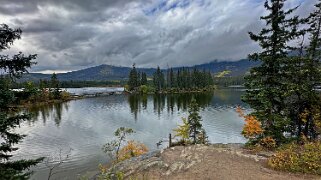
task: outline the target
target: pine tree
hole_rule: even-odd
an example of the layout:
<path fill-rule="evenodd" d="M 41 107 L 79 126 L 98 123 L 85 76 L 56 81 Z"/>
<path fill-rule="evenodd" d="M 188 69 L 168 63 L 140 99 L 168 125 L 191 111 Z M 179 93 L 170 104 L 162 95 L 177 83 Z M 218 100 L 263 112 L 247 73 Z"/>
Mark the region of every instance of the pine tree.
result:
<path fill-rule="evenodd" d="M 298 26 L 305 22 L 308 22 L 309 28 L 307 29 L 297 30 L 297 34 L 301 36 L 299 46 L 295 48 L 299 55 L 291 56 L 284 58 L 286 61 L 282 67 L 285 89 L 287 92 L 284 99 L 285 99 L 286 105 L 282 112 L 291 120 L 288 127 L 289 127 L 287 131 L 289 132 L 300 141 L 303 134 L 307 138 L 312 139 L 316 139 L 317 137 L 316 125 L 319 119 L 315 115 L 319 114 L 319 110 L 321 106 L 320 102 L 321 102 L 320 96 L 315 92 L 315 88 L 321 79 L 321 75 L 319 70 L 320 66 L 320 57 L 318 53 L 318 48 L 320 48 L 320 26 L 321 20 L 320 7 L 321 3 L 316 4 L 317 10 L 311 13 L 311 15 L 306 19 L 300 20 L 292 25 Z M 306 52 L 308 53 L 304 53 L 304 37 L 308 31 L 310 34 L 310 44 Z"/>
<path fill-rule="evenodd" d="M 170 78 L 171 73 L 170 75 L 170 69 L 168 68 L 166 72 L 166 86 L 169 90 L 172 86 L 171 77 Z"/>
<path fill-rule="evenodd" d="M 206 74 L 207 76 L 206 75 L 207 82 L 207 86 L 211 86 L 214 85 L 213 78 L 211 72 L 210 71 Z"/>
<path fill-rule="evenodd" d="M 201 122 L 202 120 L 200 115 L 199 114 L 199 107 L 195 99 L 193 98 L 192 98 L 188 111 L 189 112 L 188 121 L 190 132 L 189 131 L 190 136 L 193 140 L 194 145 L 195 144 L 198 143 L 197 141 L 199 134 L 203 131 Z"/>
<path fill-rule="evenodd" d="M 5 77 L 0 77 L 0 142 L 1 140 L 0 149 L 0 175 L 1 179 L 26 179 L 30 176 L 31 172 L 28 172 L 28 169 L 43 160 L 43 158 L 32 160 L 24 160 L 24 159 L 12 161 L 11 159 L 13 155 L 11 153 L 18 149 L 12 146 L 22 141 L 25 136 L 11 131 L 16 127 L 23 121 L 28 120 L 30 116 L 26 114 L 22 114 L 16 115 L 12 112 L 12 108 L 9 107 L 15 98 L 13 93 L 10 89 L 10 82 L 19 77 L 24 73 L 28 72 L 27 68 L 32 67 L 30 66 L 36 63 L 32 61 L 36 58 L 36 55 L 25 56 L 21 52 L 11 58 L 5 55 L 0 55 L 0 71 L 4 72 L 11 78 L 9 79 Z M 19 39 L 21 36 L 22 31 L 19 29 L 12 29 L 4 24 L 0 24 L 0 51 L 7 49 L 12 45 L 14 40 Z"/>
<path fill-rule="evenodd" d="M 142 72 L 141 83 L 141 85 L 147 85 L 147 76 L 145 72 Z"/>
<path fill-rule="evenodd" d="M 154 84 L 155 87 L 157 92 L 162 90 L 164 88 L 165 84 L 165 80 L 163 72 L 161 71 L 159 66 L 158 66 L 156 71 L 153 76 L 153 80 Z"/>
<path fill-rule="evenodd" d="M 290 57 L 291 62 L 292 76 L 292 85 L 290 90 L 289 88 L 289 92 L 292 92 L 291 101 L 288 102 L 294 102 L 292 106 L 288 106 L 288 108 L 291 108 L 292 126 L 293 131 L 300 141 L 301 134 L 308 138 L 313 139 L 313 140 L 317 138 L 318 134 L 316 130 L 320 119 L 316 117 L 321 107 L 321 100 L 319 94 L 316 93 L 314 89 L 319 83 L 321 79 L 320 66 L 320 54 L 321 40 L 320 36 L 321 26 L 321 0 L 315 6 L 316 10 L 310 14 L 306 21 L 309 27 L 305 33 L 308 32 L 310 36 L 310 43 L 307 49 L 307 53 L 305 56 L 303 52 L 304 46 L 304 37 L 302 41 L 299 48 L 300 54 L 298 57 Z"/>
<path fill-rule="evenodd" d="M 138 79 L 136 78 L 138 78 L 137 71 L 135 67 L 135 64 L 133 64 L 133 66 L 129 74 L 129 80 L 128 82 L 129 90 L 134 90 L 137 86 L 138 83 L 137 82 Z"/>
<path fill-rule="evenodd" d="M 288 76 L 286 76 L 287 88 L 286 86 L 287 94 L 285 100 L 287 104 L 284 109 L 283 113 L 291 120 L 289 132 L 299 140 L 300 140 L 302 134 L 308 138 L 315 139 L 316 137 L 314 118 L 312 112 L 316 109 L 320 109 L 320 98 L 318 94 L 314 90 L 317 83 L 320 82 L 320 73 L 318 69 L 320 65 L 316 66 L 316 63 L 313 63 L 313 60 L 303 56 L 299 56 L 295 57 L 289 57 L 287 65 L 283 67 L 286 68 L 288 72 Z M 302 115 L 307 113 L 310 115 L 304 119 L 306 120 L 302 120 Z"/>
<path fill-rule="evenodd" d="M 178 89 L 182 89 L 182 85 L 181 76 L 181 72 L 179 68 L 177 71 L 176 81 L 177 79 L 177 87 Z"/>
<path fill-rule="evenodd" d="M 50 82 L 51 88 L 50 90 L 53 94 L 55 99 L 59 99 L 60 97 L 60 84 L 58 79 L 56 73 L 53 73 L 51 77 L 51 81 Z"/>
<path fill-rule="evenodd" d="M 183 67 L 181 73 L 182 71 L 181 76 L 182 88 L 185 89 L 186 89 L 187 79 L 187 72 L 185 68 L 186 67 Z"/>
<path fill-rule="evenodd" d="M 192 87 L 191 84 L 192 80 L 190 71 L 188 70 L 190 69 L 187 69 L 186 74 L 186 88 L 189 89 Z"/>
<path fill-rule="evenodd" d="M 316 61 L 320 60 L 321 52 L 320 54 L 321 38 L 321 0 L 319 0 L 317 4 L 315 5 L 316 9 L 315 11 L 311 13 L 307 20 L 309 27 L 308 31 L 311 35 L 310 36 L 310 43 L 309 47 L 307 51 L 308 51 L 309 58 L 314 60 Z"/>
<path fill-rule="evenodd" d="M 296 8 L 285 11 L 283 6 L 286 0 L 267 0 L 264 5 L 264 6 L 269 12 L 269 14 L 260 18 L 266 22 L 266 28 L 263 28 L 259 34 L 249 33 L 250 37 L 253 41 L 258 42 L 263 50 L 262 52 L 253 54 L 248 57 L 253 60 L 262 62 L 260 66 L 251 69 L 250 75 L 247 76 L 245 86 L 248 89 L 243 99 L 247 103 L 254 109 L 253 115 L 261 122 L 264 129 L 264 135 L 270 136 L 279 142 L 283 141 L 285 139 L 284 134 L 289 123 L 289 119 L 284 115 L 283 111 L 286 105 L 284 98 L 287 92 L 285 80 L 283 77 L 285 72 L 282 68 L 286 62 L 287 51 L 292 49 L 287 43 L 297 37 L 296 25 L 299 23 L 298 17 L 288 18 Z"/>
<path fill-rule="evenodd" d="M 192 78 L 191 79 L 193 88 L 197 88 L 197 76 L 196 78 L 197 74 L 197 71 L 195 67 L 192 72 L 192 76 L 191 74 Z"/>
<path fill-rule="evenodd" d="M 165 87 L 165 79 L 164 74 L 161 70 L 159 74 L 160 84 L 160 88 L 161 86 L 160 90 L 164 89 Z"/>
<path fill-rule="evenodd" d="M 170 84 L 170 88 L 172 88 L 176 87 L 175 75 L 173 70 L 171 67 L 169 74 Z"/>
<path fill-rule="evenodd" d="M 141 74 L 139 71 L 137 74 L 137 80 L 136 87 L 142 86 L 141 85 Z"/>

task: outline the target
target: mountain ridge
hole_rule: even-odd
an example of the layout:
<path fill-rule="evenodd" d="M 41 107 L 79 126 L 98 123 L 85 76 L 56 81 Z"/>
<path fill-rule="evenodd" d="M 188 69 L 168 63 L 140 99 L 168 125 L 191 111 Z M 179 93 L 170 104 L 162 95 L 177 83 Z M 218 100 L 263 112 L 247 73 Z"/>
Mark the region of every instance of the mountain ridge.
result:
<path fill-rule="evenodd" d="M 64 73 L 57 73 L 57 76 L 60 81 L 100 81 L 123 80 L 127 80 L 131 67 L 116 66 L 105 64 L 95 66 L 75 71 Z M 227 70 L 231 71 L 230 76 L 237 76 L 244 75 L 251 68 L 258 65 L 259 62 L 250 61 L 247 59 L 242 59 L 238 61 L 217 61 L 217 60 L 202 64 L 191 66 L 173 67 L 173 71 L 183 68 L 192 69 L 197 68 L 195 69 L 209 71 L 214 74 L 222 71 Z M 41 79 L 46 80 L 50 80 L 51 74 L 34 73 L 30 73 L 24 75 L 20 81 L 38 81 Z M 146 72 L 147 76 L 151 76 L 156 70 L 156 68 L 135 68 L 141 72 Z M 168 69 L 161 69 L 166 72 Z"/>

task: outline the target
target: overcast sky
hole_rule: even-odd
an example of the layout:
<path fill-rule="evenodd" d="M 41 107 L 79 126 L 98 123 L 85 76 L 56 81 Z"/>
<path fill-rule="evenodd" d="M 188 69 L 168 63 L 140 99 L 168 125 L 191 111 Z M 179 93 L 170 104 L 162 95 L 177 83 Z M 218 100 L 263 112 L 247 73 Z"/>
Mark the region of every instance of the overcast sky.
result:
<path fill-rule="evenodd" d="M 158 65 L 162 67 L 171 66 L 184 66 L 205 63 L 216 59 L 232 61 L 244 58 L 250 53 L 258 50 L 257 44 L 251 41 L 248 36 L 247 31 L 258 32 L 264 23 L 259 20 L 260 15 L 266 13 L 263 7 L 263 0 L 127 0 L 0 0 L 0 23 L 5 23 L 14 28 L 20 27 L 23 31 L 22 39 L 15 42 L 11 49 L 0 53 L 11 54 L 21 51 L 26 54 L 38 54 L 37 64 L 31 71 L 36 72 L 64 72 L 104 64 L 130 66 L 134 63 L 139 67 L 154 67 Z M 286 6 L 291 7 L 302 4 L 296 13 L 305 16 L 312 10 L 316 0 L 288 0 Z"/>

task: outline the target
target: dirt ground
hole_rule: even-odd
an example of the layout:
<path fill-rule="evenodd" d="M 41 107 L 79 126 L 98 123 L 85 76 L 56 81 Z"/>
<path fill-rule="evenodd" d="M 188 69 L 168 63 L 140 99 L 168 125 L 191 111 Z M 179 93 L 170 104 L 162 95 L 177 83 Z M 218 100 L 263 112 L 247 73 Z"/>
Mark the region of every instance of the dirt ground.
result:
<path fill-rule="evenodd" d="M 120 170 L 125 173 L 125 177 L 128 179 L 157 179 L 190 180 L 198 179 L 203 180 L 274 180 L 281 180 L 283 179 L 288 180 L 311 179 L 321 179 L 321 176 L 316 176 L 301 174 L 296 174 L 276 171 L 269 169 L 265 166 L 266 162 L 266 158 L 264 156 L 252 155 L 237 147 L 222 147 L 210 145 L 208 146 L 198 145 L 184 147 L 180 146 L 166 149 L 155 156 L 140 160 L 136 160 L 120 165 Z"/>

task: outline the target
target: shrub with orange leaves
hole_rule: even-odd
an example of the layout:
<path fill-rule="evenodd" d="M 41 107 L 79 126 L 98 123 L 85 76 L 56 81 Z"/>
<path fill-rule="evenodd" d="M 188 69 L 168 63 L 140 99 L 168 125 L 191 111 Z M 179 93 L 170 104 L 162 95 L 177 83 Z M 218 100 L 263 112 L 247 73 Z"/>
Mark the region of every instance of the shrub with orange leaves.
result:
<path fill-rule="evenodd" d="M 246 124 L 244 125 L 242 133 L 244 136 L 245 137 L 250 139 L 255 138 L 259 135 L 263 133 L 263 129 L 261 127 L 261 123 L 254 117 L 256 116 L 247 115 L 245 116 L 244 116 Z"/>
<path fill-rule="evenodd" d="M 127 142 L 127 143 L 128 144 L 121 148 L 118 154 L 118 161 L 123 161 L 132 157 L 134 157 L 142 155 L 147 153 L 148 152 L 148 148 L 143 144 L 132 140 Z"/>
<path fill-rule="evenodd" d="M 254 139 L 256 138 L 263 133 L 263 128 L 262 130 L 261 124 L 256 118 L 255 116 L 251 115 L 246 115 L 240 107 L 237 107 L 236 112 L 238 112 L 239 116 L 245 118 L 245 125 L 244 125 L 242 133 L 244 137 L 250 139 Z"/>

